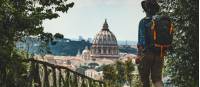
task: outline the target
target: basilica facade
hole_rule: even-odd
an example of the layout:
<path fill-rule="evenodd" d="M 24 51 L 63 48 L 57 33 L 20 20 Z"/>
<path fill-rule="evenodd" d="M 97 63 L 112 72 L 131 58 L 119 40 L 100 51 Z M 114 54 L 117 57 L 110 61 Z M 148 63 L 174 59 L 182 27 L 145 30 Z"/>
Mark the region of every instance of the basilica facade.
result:
<path fill-rule="evenodd" d="M 119 52 L 118 47 L 117 40 L 114 34 L 109 30 L 107 20 L 105 20 L 105 21 L 102 28 L 100 32 L 97 33 L 93 40 L 91 50 L 91 58 L 100 59 L 105 59 L 103 58 L 110 59 L 118 59 L 119 57 Z"/>

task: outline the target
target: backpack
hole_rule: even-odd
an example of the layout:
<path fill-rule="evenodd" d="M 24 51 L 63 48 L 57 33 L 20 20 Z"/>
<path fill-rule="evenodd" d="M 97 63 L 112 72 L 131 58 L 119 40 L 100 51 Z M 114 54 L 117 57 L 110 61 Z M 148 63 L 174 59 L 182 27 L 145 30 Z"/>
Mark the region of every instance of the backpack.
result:
<path fill-rule="evenodd" d="M 161 16 L 161 17 L 153 19 L 152 21 L 151 32 L 152 34 L 150 35 L 152 35 L 154 47 L 160 49 L 160 56 L 163 57 L 163 52 L 171 47 L 171 45 L 173 37 L 173 26 L 171 21 L 169 17 L 167 16 Z"/>

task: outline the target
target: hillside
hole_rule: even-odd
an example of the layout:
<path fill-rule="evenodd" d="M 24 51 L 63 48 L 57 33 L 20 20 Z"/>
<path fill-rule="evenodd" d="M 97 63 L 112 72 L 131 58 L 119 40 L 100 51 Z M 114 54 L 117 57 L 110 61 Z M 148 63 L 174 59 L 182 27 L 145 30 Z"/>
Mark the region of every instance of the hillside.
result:
<path fill-rule="evenodd" d="M 73 41 L 69 39 L 65 39 L 61 40 L 52 42 L 56 44 L 50 44 L 49 46 L 53 55 L 66 55 L 64 56 L 68 55 L 73 56 L 77 55 L 78 51 L 82 52 L 86 46 L 88 47 L 92 46 L 90 45 L 92 44 L 84 40 L 80 41 Z"/>
<path fill-rule="evenodd" d="M 74 40 L 63 38 L 65 39 L 57 39 L 52 41 L 54 42 L 50 43 L 49 43 L 48 47 L 50 48 L 51 52 L 53 55 L 64 56 L 73 56 L 77 55 L 78 51 L 81 53 L 87 45 L 88 48 L 90 48 L 92 44 L 88 41 L 83 40 L 79 41 L 81 40 Z M 25 50 L 26 51 L 32 54 L 40 54 L 40 52 L 38 50 L 40 42 L 39 42 L 37 38 L 33 38 L 29 37 L 27 38 L 25 38 L 25 42 L 17 42 L 17 46 L 15 46 L 19 49 Z M 136 54 L 137 51 L 138 50 L 130 45 L 120 45 L 119 47 L 119 51 L 122 53 L 131 53 Z"/>

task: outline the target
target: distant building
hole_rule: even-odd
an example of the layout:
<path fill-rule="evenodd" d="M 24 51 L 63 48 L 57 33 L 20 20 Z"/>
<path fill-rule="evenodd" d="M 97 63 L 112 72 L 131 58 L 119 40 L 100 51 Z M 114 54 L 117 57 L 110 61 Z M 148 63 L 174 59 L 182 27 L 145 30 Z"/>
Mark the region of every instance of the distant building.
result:
<path fill-rule="evenodd" d="M 117 41 L 115 35 L 108 29 L 108 25 L 106 19 L 105 22 L 103 25 L 103 27 L 99 33 L 97 33 L 93 41 L 91 49 L 91 57 L 97 59 L 101 59 L 105 58 L 110 59 L 118 59 L 119 57 L 119 53 Z"/>
<path fill-rule="evenodd" d="M 88 42 L 92 43 L 92 38 L 88 38 L 87 41 L 90 41 Z"/>
<path fill-rule="evenodd" d="M 94 79 L 98 80 L 102 80 L 103 78 L 103 72 L 101 71 L 102 72 L 98 72 L 94 69 L 88 69 L 85 71 L 85 75 Z"/>
<path fill-rule="evenodd" d="M 81 57 L 85 60 L 90 60 L 91 59 L 91 55 L 90 57 L 91 53 L 87 46 L 86 46 L 84 50 L 83 49 Z"/>
<path fill-rule="evenodd" d="M 79 36 L 78 40 L 81 41 L 85 39 L 81 36 Z"/>

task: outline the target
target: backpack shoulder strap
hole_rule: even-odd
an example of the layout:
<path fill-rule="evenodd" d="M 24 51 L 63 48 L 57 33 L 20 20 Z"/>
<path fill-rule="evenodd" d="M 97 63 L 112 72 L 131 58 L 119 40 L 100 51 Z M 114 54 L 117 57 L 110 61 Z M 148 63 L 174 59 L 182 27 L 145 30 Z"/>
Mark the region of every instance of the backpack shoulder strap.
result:
<path fill-rule="evenodd" d="M 158 20 L 158 16 L 153 16 L 152 18 L 152 22 L 151 29 L 154 30 L 156 25 L 156 21 Z"/>
<path fill-rule="evenodd" d="M 170 24 L 170 29 L 169 30 L 170 34 L 172 34 L 174 30 L 174 28 L 172 27 L 174 27 L 171 21 Z"/>
<path fill-rule="evenodd" d="M 155 21 L 156 20 L 152 19 L 151 30 L 154 30 L 155 26 Z"/>
<path fill-rule="evenodd" d="M 156 28 L 155 30 L 156 26 L 155 19 L 152 19 L 151 30 L 153 33 L 153 39 L 156 40 Z"/>

